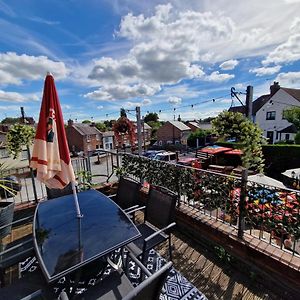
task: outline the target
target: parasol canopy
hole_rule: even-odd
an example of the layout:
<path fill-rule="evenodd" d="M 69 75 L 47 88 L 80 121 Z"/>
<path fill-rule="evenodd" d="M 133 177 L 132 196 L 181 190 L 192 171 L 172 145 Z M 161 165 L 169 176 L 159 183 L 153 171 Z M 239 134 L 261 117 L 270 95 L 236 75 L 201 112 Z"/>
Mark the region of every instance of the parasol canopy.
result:
<path fill-rule="evenodd" d="M 212 154 L 216 154 L 232 150 L 232 148 L 231 148 L 215 145 L 211 146 L 207 146 L 201 149 L 200 151 L 205 153 Z"/>
<path fill-rule="evenodd" d="M 286 188 L 283 183 L 279 181 L 267 176 L 263 174 L 260 173 L 258 174 L 248 176 L 248 181 L 252 183 L 255 183 L 263 185 L 267 185 L 279 188 L 281 189 L 285 189 Z"/>
<path fill-rule="evenodd" d="M 30 166 L 33 168 L 37 169 L 37 179 L 44 183 L 49 188 L 63 189 L 68 183 L 75 181 L 75 176 L 71 163 L 67 141 L 64 127 L 64 123 L 61 108 L 58 97 L 53 77 L 48 73 L 45 80 L 43 96 L 38 124 L 35 138 L 33 151 Z"/>
<path fill-rule="evenodd" d="M 44 183 L 49 189 L 61 189 L 71 182 L 78 216 L 80 215 L 77 196 L 75 189 L 75 177 L 73 168 L 71 162 L 64 125 L 63 117 L 60 104 L 53 77 L 49 72 L 45 79 L 43 95 L 40 112 L 39 120 L 36 133 L 30 166 L 35 169 L 37 169 L 37 179 Z"/>
<path fill-rule="evenodd" d="M 224 152 L 224 154 L 229 155 L 237 155 L 241 156 L 243 153 L 243 151 L 239 149 L 231 149 L 231 150 Z"/>
<path fill-rule="evenodd" d="M 296 168 L 294 169 L 289 169 L 282 173 L 284 175 L 290 178 L 300 179 L 300 168 Z"/>

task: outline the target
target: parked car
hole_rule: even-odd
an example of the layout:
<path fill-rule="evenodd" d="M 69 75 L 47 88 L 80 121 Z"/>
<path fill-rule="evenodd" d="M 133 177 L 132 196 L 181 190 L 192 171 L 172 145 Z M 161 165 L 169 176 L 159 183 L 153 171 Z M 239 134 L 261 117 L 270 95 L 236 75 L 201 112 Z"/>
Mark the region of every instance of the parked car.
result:
<path fill-rule="evenodd" d="M 149 150 L 147 151 L 142 155 L 148 158 L 154 158 L 158 153 L 162 153 L 166 151 L 164 150 Z"/>
<path fill-rule="evenodd" d="M 155 155 L 154 159 L 157 160 L 169 162 L 176 162 L 177 160 L 176 161 L 177 156 L 175 152 L 162 152 L 164 153 L 159 153 Z"/>
<path fill-rule="evenodd" d="M 5 176 L 7 177 L 0 178 L 0 184 L 1 182 L 0 191 L 0 196 L 3 200 L 3 198 L 8 198 L 12 196 L 17 194 L 17 192 L 21 191 L 22 186 L 17 177 L 13 176 Z M 5 190 L 5 188 L 4 187 L 6 187 L 10 190 L 9 191 Z"/>
<path fill-rule="evenodd" d="M 201 169 L 202 168 L 201 163 L 197 158 L 185 157 L 183 157 L 178 160 L 177 164 L 184 166 L 189 166 L 197 169 Z"/>

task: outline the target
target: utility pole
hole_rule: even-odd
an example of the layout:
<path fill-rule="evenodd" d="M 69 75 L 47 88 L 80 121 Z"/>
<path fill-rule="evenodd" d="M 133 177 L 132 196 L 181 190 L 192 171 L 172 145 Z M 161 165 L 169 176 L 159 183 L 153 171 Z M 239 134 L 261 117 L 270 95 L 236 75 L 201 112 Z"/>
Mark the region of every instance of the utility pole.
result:
<path fill-rule="evenodd" d="M 36 188 L 34 176 L 33 170 L 30 166 L 30 173 L 33 189 L 34 197 L 36 204 L 38 201 L 38 200 Z M 25 124 L 25 118 L 24 107 L 20 107 L 21 113 L 21 123 L 24 124 Z M 31 155 L 30 153 L 30 149 L 28 145 L 26 145 L 27 155 L 29 163 L 30 164 Z"/>
<path fill-rule="evenodd" d="M 252 109 L 253 93 L 253 86 L 247 86 L 246 95 L 246 117 L 252 121 L 253 121 L 252 114 Z"/>
<path fill-rule="evenodd" d="M 138 155 L 141 156 L 142 154 L 142 142 L 141 125 L 141 116 L 140 107 L 136 107 L 137 126 L 138 143 Z"/>

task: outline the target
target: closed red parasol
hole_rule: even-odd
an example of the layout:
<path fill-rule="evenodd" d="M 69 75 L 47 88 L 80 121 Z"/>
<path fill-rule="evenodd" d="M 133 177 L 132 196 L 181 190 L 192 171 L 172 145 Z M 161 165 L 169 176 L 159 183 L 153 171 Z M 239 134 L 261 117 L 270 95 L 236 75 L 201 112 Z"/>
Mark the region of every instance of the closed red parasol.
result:
<path fill-rule="evenodd" d="M 45 79 L 43 95 L 38 125 L 35 138 L 33 151 L 30 166 L 33 168 L 37 169 L 37 179 L 44 183 L 49 188 L 61 189 L 71 182 L 72 184 L 76 207 L 78 216 L 81 215 L 79 209 L 77 195 L 75 189 L 75 177 L 73 168 L 71 162 L 64 126 L 63 117 L 60 104 L 53 77 L 49 72 Z"/>

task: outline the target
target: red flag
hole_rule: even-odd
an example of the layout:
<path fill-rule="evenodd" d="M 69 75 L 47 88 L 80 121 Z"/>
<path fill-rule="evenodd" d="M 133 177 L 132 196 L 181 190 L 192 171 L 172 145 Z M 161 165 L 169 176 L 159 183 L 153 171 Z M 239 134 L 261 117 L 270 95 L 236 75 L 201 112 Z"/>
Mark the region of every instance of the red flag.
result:
<path fill-rule="evenodd" d="M 63 117 L 55 85 L 53 75 L 47 74 L 45 81 L 42 101 L 38 125 L 37 128 L 32 156 L 30 164 L 31 167 L 37 169 L 37 179 L 43 182 L 49 188 L 64 188 L 69 182 L 75 182 L 75 177 L 73 168 L 71 163 L 65 130 L 64 125 Z"/>

